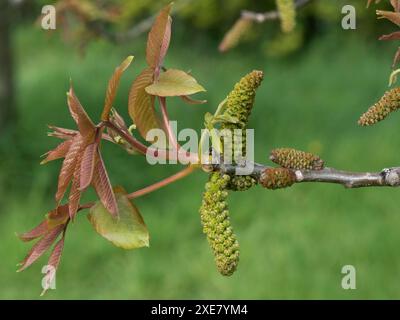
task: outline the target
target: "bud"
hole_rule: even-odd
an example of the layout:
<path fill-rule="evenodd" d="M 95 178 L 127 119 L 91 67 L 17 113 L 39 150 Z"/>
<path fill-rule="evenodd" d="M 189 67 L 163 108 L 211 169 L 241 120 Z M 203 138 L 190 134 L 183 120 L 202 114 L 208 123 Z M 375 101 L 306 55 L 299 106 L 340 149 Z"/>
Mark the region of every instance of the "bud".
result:
<path fill-rule="evenodd" d="M 385 119 L 390 113 L 399 109 L 400 105 L 400 87 L 389 90 L 386 92 L 380 100 L 371 107 L 362 115 L 358 121 L 358 124 L 362 126 L 367 126 L 372 125 L 376 123 Z"/>
<path fill-rule="evenodd" d="M 281 23 L 281 30 L 286 33 L 292 32 L 296 25 L 296 10 L 294 0 L 276 0 L 277 9 L 278 9 L 280 17 Z"/>
<path fill-rule="evenodd" d="M 250 176 L 233 176 L 228 184 L 227 188 L 230 190 L 237 191 L 245 191 L 249 189 L 257 184 L 257 180 Z"/>
<path fill-rule="evenodd" d="M 279 148 L 271 151 L 270 160 L 276 163 L 285 168 L 297 170 L 305 169 L 312 170 L 319 170 L 323 169 L 324 165 L 324 161 L 317 156 L 310 153 L 290 148 Z"/>
<path fill-rule="evenodd" d="M 296 176 L 293 171 L 286 168 L 267 168 L 262 171 L 261 175 L 259 180 L 263 187 L 270 189 L 276 189 L 290 187 L 296 180 Z"/>
<path fill-rule="evenodd" d="M 229 276 L 233 274 L 237 267 L 239 260 L 239 245 L 235 235 L 230 225 L 230 221 L 227 200 L 228 193 L 226 190 L 230 179 L 230 175 L 223 175 L 218 172 L 210 173 L 209 181 L 206 184 L 201 208 L 200 209 L 201 219 L 203 227 L 203 231 L 207 236 L 209 244 L 213 251 L 217 268 L 222 275 Z"/>

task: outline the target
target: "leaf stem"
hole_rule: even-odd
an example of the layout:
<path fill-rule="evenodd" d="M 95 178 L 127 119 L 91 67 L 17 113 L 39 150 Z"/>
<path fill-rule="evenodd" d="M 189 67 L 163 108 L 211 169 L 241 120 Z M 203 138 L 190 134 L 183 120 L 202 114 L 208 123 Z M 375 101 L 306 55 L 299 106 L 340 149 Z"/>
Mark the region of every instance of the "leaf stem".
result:
<path fill-rule="evenodd" d="M 189 175 L 197 169 L 200 168 L 196 165 L 190 165 L 173 175 L 155 183 L 144 188 L 138 190 L 127 195 L 128 199 L 134 199 L 142 196 L 157 190 L 168 185 L 181 179 Z M 94 202 L 88 202 L 88 203 L 80 205 L 78 211 L 80 211 L 84 209 L 89 209 L 96 203 Z"/>
<path fill-rule="evenodd" d="M 128 199 L 134 199 L 152 192 L 166 186 L 183 178 L 189 175 L 195 170 L 199 167 L 197 166 L 190 165 L 173 175 L 169 177 L 157 182 L 142 189 L 136 191 L 127 195 Z"/>
<path fill-rule="evenodd" d="M 162 116 L 163 123 L 168 136 L 169 142 L 169 144 L 170 142 L 174 152 L 178 150 L 180 146 L 177 141 L 177 139 L 170 125 L 169 121 L 170 121 L 167 110 L 166 99 L 165 97 L 158 97 L 160 103 Z"/>

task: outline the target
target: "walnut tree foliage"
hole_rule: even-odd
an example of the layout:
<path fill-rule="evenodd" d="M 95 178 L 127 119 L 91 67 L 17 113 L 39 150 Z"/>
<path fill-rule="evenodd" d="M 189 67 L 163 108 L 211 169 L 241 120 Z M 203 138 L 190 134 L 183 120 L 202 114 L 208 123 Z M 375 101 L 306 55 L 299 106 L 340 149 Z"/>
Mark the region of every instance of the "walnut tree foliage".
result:
<path fill-rule="evenodd" d="M 54 197 L 54 208 L 47 213 L 42 221 L 31 230 L 18 235 L 23 242 L 36 241 L 20 265 L 19 272 L 34 264 L 45 252 L 50 251 L 48 263 L 55 271 L 60 262 L 68 226 L 74 222 L 77 214 L 89 210 L 87 217 L 96 232 L 116 246 L 125 249 L 135 249 L 149 246 L 150 236 L 144 220 L 133 200 L 184 177 L 201 168 L 209 176 L 199 210 L 201 223 L 214 257 L 217 269 L 223 276 L 230 276 L 236 271 L 239 261 L 239 242 L 233 230 L 228 200 L 230 192 L 246 191 L 258 184 L 270 190 L 285 188 L 304 181 L 343 183 L 346 187 L 379 185 L 394 186 L 400 185 L 400 170 L 386 171 L 373 175 L 348 173 L 341 171 L 339 176 L 333 168 L 327 168 L 324 161 L 317 155 L 291 148 L 278 148 L 271 151 L 270 158 L 279 167 L 259 166 L 245 175 L 238 175 L 222 165 L 202 165 L 201 160 L 202 153 L 191 153 L 181 149 L 170 128 L 167 107 L 167 100 L 180 98 L 189 104 L 203 104 L 207 101 L 192 99 L 191 95 L 205 91 L 204 87 L 198 83 L 192 74 L 178 69 L 167 68 L 164 64 L 171 38 L 172 19 L 170 15 L 172 4 L 168 4 L 159 12 L 148 34 L 145 58 L 147 65 L 134 80 L 128 94 L 128 112 L 134 125 L 128 126 L 117 110 L 114 102 L 120 81 L 134 60 L 133 56 L 128 57 L 114 70 L 106 89 L 103 109 L 99 111 L 99 122 L 90 119 L 71 84 L 67 94 L 67 106 L 76 126 L 75 130 L 52 126 L 50 135 L 61 140 L 59 145 L 45 154 L 41 163 L 45 164 L 55 160 L 62 160 Z M 191 162 L 182 171 L 151 186 L 129 193 L 126 188 L 111 183 L 102 154 L 102 143 L 112 143 L 126 150 L 129 154 L 156 155 L 166 158 L 171 156 L 169 151 L 172 147 L 178 152 L 188 153 Z M 218 107 L 214 114 L 207 112 L 204 118 L 205 129 L 220 128 L 234 136 L 238 129 L 245 130 L 255 102 L 257 88 L 261 86 L 264 75 L 263 71 L 253 70 L 239 80 Z M 400 107 L 399 87 L 390 90 L 360 118 L 359 124 L 365 126 L 375 124 Z M 233 144 L 225 143 L 226 137 L 211 137 L 213 149 L 222 154 L 226 147 L 233 153 L 233 167 L 240 167 L 246 154 L 245 141 L 238 153 Z M 296 11 L 292 0 L 277 0 L 278 9 L 287 13 L 281 17 L 282 31 L 289 33 L 296 27 Z M 158 148 L 141 142 L 150 130 L 155 128 L 164 131 L 170 139 L 169 144 Z M 400 26 L 400 1 L 392 1 L 393 11 L 378 11 L 379 15 Z M 97 195 L 97 201 L 81 204 L 81 196 L 89 188 L 93 188 Z M 398 31 L 383 38 L 393 40 L 399 40 Z M 55 273 L 50 271 L 45 277 L 49 283 L 54 279 Z M 246 137 L 241 130 L 239 140 L 243 141 Z"/>

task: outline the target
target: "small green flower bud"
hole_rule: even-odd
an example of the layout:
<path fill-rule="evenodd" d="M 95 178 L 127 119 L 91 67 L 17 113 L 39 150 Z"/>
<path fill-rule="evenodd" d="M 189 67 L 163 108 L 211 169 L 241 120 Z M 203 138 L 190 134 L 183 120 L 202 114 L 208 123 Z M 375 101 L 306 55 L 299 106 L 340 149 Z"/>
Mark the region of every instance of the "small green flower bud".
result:
<path fill-rule="evenodd" d="M 302 169 L 315 170 L 319 170 L 323 169 L 324 165 L 324 161 L 317 156 L 310 153 L 297 150 L 290 148 L 279 148 L 271 151 L 270 160 L 276 163 L 285 168 L 298 170 Z"/>
<path fill-rule="evenodd" d="M 276 189 L 290 187 L 296 180 L 296 176 L 292 170 L 285 168 L 267 168 L 262 171 L 260 178 L 260 182 L 265 188 L 272 189 Z"/>
<path fill-rule="evenodd" d="M 250 176 L 233 176 L 228 184 L 227 188 L 230 190 L 237 191 L 245 191 L 249 189 L 257 184 L 257 180 Z"/>
<path fill-rule="evenodd" d="M 229 213 L 227 203 L 227 199 L 228 193 L 226 189 L 230 181 L 230 175 L 221 175 L 218 171 L 210 174 L 209 182 L 205 184 L 206 188 L 203 197 L 202 205 L 200 209 L 201 220 L 203 227 L 203 232 L 207 235 L 208 241 L 214 253 L 216 265 L 221 274 L 227 276 L 232 275 L 236 269 L 239 261 L 239 248 L 238 243 L 230 225 Z"/>
<path fill-rule="evenodd" d="M 380 100 L 371 107 L 362 115 L 358 121 L 358 124 L 362 126 L 367 126 L 372 125 L 376 123 L 385 119 L 390 113 L 399 109 L 400 107 L 400 87 L 389 90 L 386 92 Z"/>
<path fill-rule="evenodd" d="M 296 25 L 296 11 L 295 4 L 294 0 L 276 0 L 277 8 L 279 12 L 281 23 L 281 30 L 286 33 L 292 32 Z"/>

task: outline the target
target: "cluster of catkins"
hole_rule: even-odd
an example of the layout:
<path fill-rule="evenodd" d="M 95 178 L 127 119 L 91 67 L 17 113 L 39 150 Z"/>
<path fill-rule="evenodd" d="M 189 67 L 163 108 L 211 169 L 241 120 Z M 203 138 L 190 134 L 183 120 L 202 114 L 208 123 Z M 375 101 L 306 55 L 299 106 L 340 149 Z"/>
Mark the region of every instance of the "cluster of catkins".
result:
<path fill-rule="evenodd" d="M 230 223 L 229 212 L 227 200 L 228 191 L 242 191 L 247 190 L 259 182 L 251 175 L 246 176 L 230 175 L 217 172 L 212 172 L 205 187 L 200 213 L 204 232 L 213 251 L 217 268 L 222 275 L 228 276 L 233 274 L 237 267 L 239 260 L 239 245 Z M 245 129 L 253 106 L 256 92 L 263 78 L 263 73 L 259 71 L 252 71 L 240 80 L 229 94 L 227 98 L 223 115 L 228 119 L 235 118 L 234 122 L 224 122 L 220 125 L 222 130 L 230 130 L 232 134 L 241 134 L 242 145 L 238 151 L 236 142 L 224 143 L 224 148 L 230 148 L 233 153 L 233 159 L 236 164 L 246 155 Z M 304 169 L 313 170 L 321 170 L 324 166 L 324 162 L 317 156 L 310 153 L 288 148 L 280 148 L 272 151 L 270 159 L 281 166 L 277 168 L 267 168 L 260 174 L 259 181 L 264 188 L 275 189 L 288 187 L 296 181 L 294 170 Z M 235 133 L 235 129 L 241 129 L 241 131 Z"/>
<path fill-rule="evenodd" d="M 228 276 L 233 274 L 237 267 L 239 259 L 239 246 L 231 226 L 229 216 L 229 211 L 227 202 L 228 190 L 240 191 L 247 190 L 258 182 L 251 176 L 231 176 L 217 172 L 210 173 L 209 180 L 206 185 L 200 210 L 203 231 L 207 236 L 209 244 L 213 251 L 217 268 L 222 275 Z M 224 112 L 228 116 L 233 117 L 238 120 L 234 123 L 222 123 L 221 129 L 231 130 L 233 136 L 235 128 L 245 130 L 254 102 L 256 90 L 260 84 L 263 78 L 263 72 L 259 71 L 252 71 L 239 81 L 228 95 Z M 242 138 L 242 148 L 241 152 L 235 152 L 234 144 L 226 144 L 226 148 L 232 148 L 234 154 L 232 159 L 237 161 L 237 157 L 245 155 L 245 134 L 243 131 Z"/>
<path fill-rule="evenodd" d="M 263 187 L 270 189 L 277 189 L 289 187 L 296 182 L 296 176 L 293 170 L 322 170 L 324 167 L 324 161 L 320 157 L 310 153 L 290 148 L 279 148 L 271 151 L 270 158 L 273 162 L 278 164 L 282 167 L 274 168 L 267 168 L 263 170 L 260 176 L 260 182 Z"/>
<path fill-rule="evenodd" d="M 372 106 L 362 115 L 358 121 L 358 124 L 362 126 L 369 126 L 374 124 L 385 119 L 390 113 L 399 109 L 400 107 L 400 87 L 396 87 L 386 92 L 380 100 Z"/>

